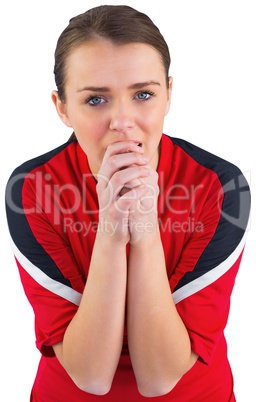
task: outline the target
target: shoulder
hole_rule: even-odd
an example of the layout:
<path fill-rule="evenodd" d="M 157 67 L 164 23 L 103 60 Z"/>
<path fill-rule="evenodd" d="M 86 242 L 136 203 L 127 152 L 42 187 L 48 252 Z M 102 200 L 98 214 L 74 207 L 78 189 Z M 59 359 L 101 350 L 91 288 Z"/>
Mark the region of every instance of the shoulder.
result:
<path fill-rule="evenodd" d="M 198 173 L 201 167 L 201 171 L 205 171 L 205 173 L 212 174 L 217 177 L 220 182 L 222 186 L 234 178 L 240 177 L 243 182 L 245 180 L 244 176 L 239 167 L 228 161 L 198 146 L 183 139 L 179 138 L 172 137 L 165 135 L 164 136 L 165 143 L 170 141 L 173 146 L 173 157 L 178 161 L 180 160 L 187 167 L 193 172 L 193 169 L 196 169 Z"/>
<path fill-rule="evenodd" d="M 42 167 L 54 160 L 56 160 L 56 166 L 58 163 L 58 159 L 61 163 L 61 159 L 66 156 L 65 155 L 70 153 L 70 149 L 72 153 L 72 148 L 74 148 L 74 144 L 76 143 L 76 139 L 75 141 L 68 141 L 65 143 L 45 153 L 26 161 L 14 169 L 14 170 L 10 176 L 9 181 L 15 177 L 27 174 L 40 167 Z"/>
<path fill-rule="evenodd" d="M 207 195 L 207 199 L 211 201 L 211 204 L 219 204 L 221 199 L 221 209 L 222 217 L 224 217 L 235 225 L 243 229 L 246 228 L 249 216 L 251 199 L 249 185 L 244 175 L 238 166 L 220 157 L 189 142 L 179 138 L 165 136 L 164 141 L 172 142 L 172 165 L 177 167 L 178 172 L 177 177 L 185 177 L 184 180 L 194 183 L 203 183 L 203 187 Z"/>
<path fill-rule="evenodd" d="M 75 156 L 75 145 L 76 141 L 69 141 L 48 152 L 27 161 L 17 167 L 10 176 L 7 182 L 5 192 L 5 198 L 7 217 L 10 215 L 14 215 L 14 223 L 17 214 L 23 214 L 24 200 L 25 199 L 31 203 L 37 203 L 38 193 L 42 199 L 42 189 L 47 190 L 47 185 L 50 179 L 51 188 L 53 187 L 53 183 L 57 180 L 64 183 L 73 160 Z"/>

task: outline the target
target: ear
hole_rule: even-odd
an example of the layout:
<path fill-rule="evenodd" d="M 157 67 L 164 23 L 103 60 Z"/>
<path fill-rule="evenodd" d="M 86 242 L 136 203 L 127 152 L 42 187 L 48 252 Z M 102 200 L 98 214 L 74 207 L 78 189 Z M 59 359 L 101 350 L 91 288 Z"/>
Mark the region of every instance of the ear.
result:
<path fill-rule="evenodd" d="M 166 108 L 165 115 L 167 115 L 170 109 L 171 101 L 172 89 L 173 79 L 170 75 L 169 80 L 169 86 L 167 90 L 168 101 L 167 102 Z"/>
<path fill-rule="evenodd" d="M 73 127 L 72 126 L 69 120 L 66 109 L 66 104 L 60 100 L 58 92 L 56 90 L 52 92 L 51 97 L 52 100 L 56 108 L 56 110 L 60 118 L 65 125 L 69 127 Z"/>

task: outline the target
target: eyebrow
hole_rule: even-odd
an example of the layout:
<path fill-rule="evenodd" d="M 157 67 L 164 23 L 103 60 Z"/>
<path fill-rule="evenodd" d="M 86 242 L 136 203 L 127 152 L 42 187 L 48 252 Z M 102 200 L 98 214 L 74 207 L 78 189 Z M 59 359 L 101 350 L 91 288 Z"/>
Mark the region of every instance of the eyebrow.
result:
<path fill-rule="evenodd" d="M 127 88 L 130 89 L 138 89 L 149 86 L 154 85 L 160 86 L 162 85 L 158 82 L 153 80 L 149 80 L 151 81 L 140 82 L 132 84 Z M 101 87 L 91 86 L 87 86 L 77 90 L 77 92 L 87 91 L 98 92 L 109 92 L 111 91 L 109 87 Z"/>

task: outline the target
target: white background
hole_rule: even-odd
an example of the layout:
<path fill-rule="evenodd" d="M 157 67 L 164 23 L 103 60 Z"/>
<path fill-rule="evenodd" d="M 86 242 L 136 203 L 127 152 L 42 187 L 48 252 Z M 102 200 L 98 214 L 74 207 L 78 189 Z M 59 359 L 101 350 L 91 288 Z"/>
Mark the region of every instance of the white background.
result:
<path fill-rule="evenodd" d="M 5 184 L 13 169 L 22 162 L 49 150 L 66 141 L 70 132 L 58 119 L 50 99 L 51 90 L 55 88 L 53 77 L 53 54 L 58 36 L 68 23 L 68 19 L 102 2 L 96 1 L 56 0 L 49 2 L 9 0 L 1 2 L 0 46 L 1 58 L 0 70 L 1 140 L 1 247 L 1 270 L 0 293 L 1 318 L 0 341 L 1 348 L 0 359 L 1 374 L 0 400 L 7 402 L 28 402 L 40 354 L 34 346 L 34 327 L 32 310 L 25 297 L 10 248 L 3 201 Z M 165 133 L 186 139 L 238 165 L 250 182 L 253 197 L 255 189 L 255 156 L 253 139 L 256 133 L 256 22 L 255 2 L 248 0 L 171 0 L 165 1 L 127 0 L 126 4 L 148 14 L 160 28 L 169 45 L 172 58 L 170 74 L 174 77 L 174 85 L 171 111 L 165 122 Z M 246 248 L 232 297 L 231 312 L 226 331 L 229 348 L 229 354 L 234 376 L 237 402 L 252 402 L 256 401 L 255 382 L 255 305 L 255 234 L 256 230 L 255 207 L 253 204 Z M 122 1 L 104 1 L 103 4 L 122 4 Z"/>

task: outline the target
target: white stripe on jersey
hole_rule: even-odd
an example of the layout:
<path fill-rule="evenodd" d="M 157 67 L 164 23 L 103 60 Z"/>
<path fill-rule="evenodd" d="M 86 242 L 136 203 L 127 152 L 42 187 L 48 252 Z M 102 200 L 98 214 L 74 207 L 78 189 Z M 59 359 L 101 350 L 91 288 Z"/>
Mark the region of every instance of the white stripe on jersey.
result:
<path fill-rule="evenodd" d="M 173 292 L 173 299 L 175 304 L 192 295 L 206 287 L 218 279 L 228 271 L 232 267 L 239 257 L 244 248 L 247 234 L 247 230 L 246 229 L 242 238 L 236 248 L 229 257 L 217 266 L 209 271 L 205 274 L 187 284 L 177 290 Z"/>
<path fill-rule="evenodd" d="M 229 270 L 239 257 L 245 245 L 247 232 L 246 230 L 239 244 L 230 256 L 220 264 L 205 274 L 185 285 L 173 293 L 173 299 L 175 304 L 190 296 L 206 287 L 218 279 Z M 11 238 L 11 246 L 15 256 L 21 265 L 32 278 L 43 287 L 52 292 L 79 306 L 81 300 L 82 294 L 67 286 L 59 282 L 54 280 L 48 276 L 42 271 L 28 260 L 19 250 Z"/>
<path fill-rule="evenodd" d="M 50 291 L 71 302 L 79 306 L 81 300 L 82 294 L 73 289 L 68 286 L 57 281 L 53 279 L 48 276 L 36 266 L 29 261 L 20 251 L 15 244 L 11 237 L 11 246 L 14 254 L 16 258 L 21 265 L 28 274 L 38 283 L 43 287 Z"/>

